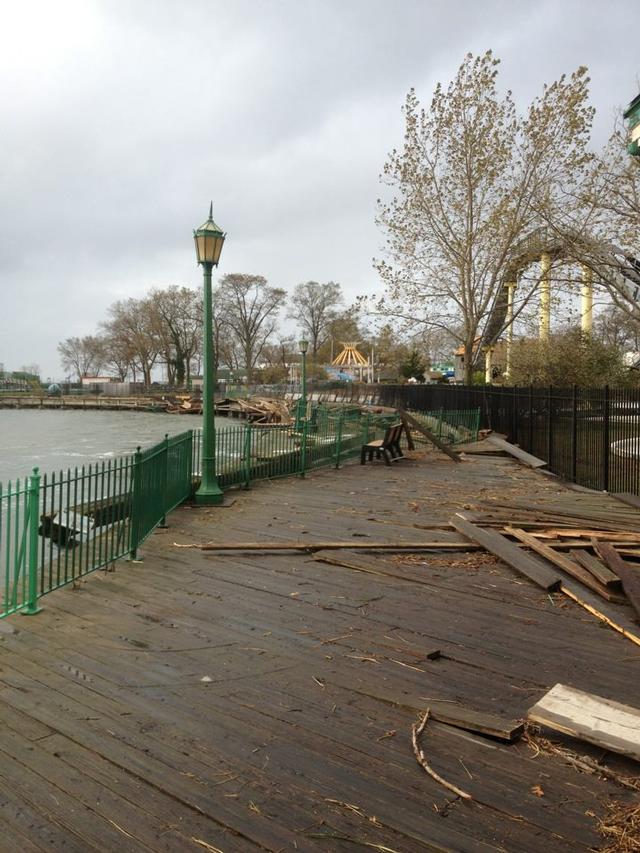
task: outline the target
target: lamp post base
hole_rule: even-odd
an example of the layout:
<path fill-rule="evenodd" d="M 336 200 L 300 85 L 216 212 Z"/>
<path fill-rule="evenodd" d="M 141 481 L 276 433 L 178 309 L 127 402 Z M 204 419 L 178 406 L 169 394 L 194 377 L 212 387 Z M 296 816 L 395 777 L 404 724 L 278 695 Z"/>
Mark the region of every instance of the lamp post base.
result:
<path fill-rule="evenodd" d="M 224 493 L 216 482 L 212 483 L 203 483 L 195 494 L 194 497 L 194 502 L 199 505 L 219 505 L 223 503 L 224 499 Z"/>

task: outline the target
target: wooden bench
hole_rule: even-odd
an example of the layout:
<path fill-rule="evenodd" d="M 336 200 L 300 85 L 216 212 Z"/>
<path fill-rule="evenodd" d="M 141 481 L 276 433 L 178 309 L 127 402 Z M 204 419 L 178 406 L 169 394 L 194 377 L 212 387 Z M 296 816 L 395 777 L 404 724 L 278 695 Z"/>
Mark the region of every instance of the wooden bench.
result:
<path fill-rule="evenodd" d="M 361 451 L 361 464 L 365 464 L 367 454 L 369 461 L 372 461 L 375 452 L 377 459 L 384 458 L 386 464 L 390 465 L 392 461 L 396 461 L 403 457 L 404 455 L 400 447 L 400 441 L 402 433 L 404 427 L 402 423 L 398 423 L 391 426 L 387 429 L 384 438 L 375 440 L 363 445 Z"/>

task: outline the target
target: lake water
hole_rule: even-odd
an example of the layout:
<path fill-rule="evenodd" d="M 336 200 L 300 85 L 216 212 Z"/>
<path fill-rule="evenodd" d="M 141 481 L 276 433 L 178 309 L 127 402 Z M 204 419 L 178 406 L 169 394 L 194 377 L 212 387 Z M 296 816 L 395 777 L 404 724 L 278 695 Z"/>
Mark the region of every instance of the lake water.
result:
<path fill-rule="evenodd" d="M 202 418 L 198 416 L 174 416 L 160 413 L 44 410 L 40 411 L 16 410 L 0 410 L 0 484 L 28 475 L 34 466 L 38 466 L 43 474 L 131 453 L 139 445 L 144 447 L 158 443 L 167 432 L 171 435 L 202 426 Z M 217 417 L 216 426 L 221 429 L 239 422 Z"/>

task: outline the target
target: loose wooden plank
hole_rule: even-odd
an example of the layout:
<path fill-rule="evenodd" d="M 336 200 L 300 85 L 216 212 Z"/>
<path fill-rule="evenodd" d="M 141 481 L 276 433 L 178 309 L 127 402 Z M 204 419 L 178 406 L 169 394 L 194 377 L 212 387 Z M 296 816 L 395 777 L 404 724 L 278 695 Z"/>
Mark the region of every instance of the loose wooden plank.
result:
<path fill-rule="evenodd" d="M 528 718 L 534 722 L 640 761 L 640 710 L 561 684 L 557 684 L 528 711 Z"/>
<path fill-rule="evenodd" d="M 350 550 L 413 551 L 418 552 L 428 550 L 463 551 L 478 550 L 478 546 L 465 541 L 453 542 L 442 541 L 424 542 L 417 543 L 411 542 L 388 543 L 384 542 L 346 542 L 269 542 L 221 543 L 209 543 L 193 546 L 174 543 L 174 547 L 197 547 L 204 551 L 293 551 Z"/>
<path fill-rule="evenodd" d="M 635 611 L 640 617 L 640 573 L 637 568 L 632 567 L 627 564 L 618 553 L 614 547 L 610 544 L 593 540 L 594 549 L 616 576 L 621 580 L 623 589 Z"/>
<path fill-rule="evenodd" d="M 611 493 L 612 497 L 624 503 L 637 509 L 640 509 L 640 496 L 630 493 Z"/>
<path fill-rule="evenodd" d="M 476 711 L 453 702 L 428 699 L 405 693 L 401 696 L 395 691 L 390 690 L 378 679 L 375 686 L 362 687 L 332 674 L 327 679 L 327 683 L 335 684 L 342 688 L 385 703 L 423 713 L 428 706 L 431 716 L 435 720 L 457 728 L 491 737 L 509 743 L 519 739 L 524 730 L 524 722 L 488 713 Z"/>
<path fill-rule="evenodd" d="M 558 537 L 565 537 L 588 538 L 590 541 L 592 538 L 601 539 L 608 541 L 619 541 L 629 543 L 640 543 L 640 534 L 620 531 L 611 531 L 592 529 L 560 528 L 548 528 L 533 534 L 540 538 L 549 538 L 554 539 Z"/>
<path fill-rule="evenodd" d="M 403 425 L 406 437 L 408 449 L 412 451 L 415 449 L 415 443 L 411 434 L 410 426 L 405 416 L 400 413 L 400 418 Z"/>
<path fill-rule="evenodd" d="M 426 428 L 414 417 L 403 409 L 398 409 L 399 414 L 404 423 L 408 423 L 414 429 L 425 437 L 439 449 L 455 462 L 460 462 L 459 454 L 453 451 L 430 431 Z"/>
<path fill-rule="evenodd" d="M 501 559 L 517 571 L 545 590 L 550 591 L 558 589 L 561 583 L 561 578 L 544 563 L 531 555 L 527 554 L 496 531 L 483 529 L 469 522 L 463 513 L 456 513 L 451 520 L 451 524 L 461 533 L 484 547 L 488 551 Z"/>
<path fill-rule="evenodd" d="M 559 553 L 533 536 L 518 528 L 507 527 L 507 531 L 540 555 L 576 579 L 608 601 L 616 603 L 624 603 L 624 597 L 610 590 L 599 581 L 587 570 L 565 555 Z"/>
<path fill-rule="evenodd" d="M 597 579 L 601 583 L 609 588 L 618 590 L 622 588 L 620 578 L 616 575 L 601 561 L 588 552 L 582 549 L 574 549 L 570 551 L 570 556 L 579 563 Z"/>
<path fill-rule="evenodd" d="M 490 435 L 487 440 L 490 443 L 501 450 L 516 458 L 530 467 L 535 469 L 546 466 L 547 462 L 530 454 L 518 447 L 495 435 Z"/>

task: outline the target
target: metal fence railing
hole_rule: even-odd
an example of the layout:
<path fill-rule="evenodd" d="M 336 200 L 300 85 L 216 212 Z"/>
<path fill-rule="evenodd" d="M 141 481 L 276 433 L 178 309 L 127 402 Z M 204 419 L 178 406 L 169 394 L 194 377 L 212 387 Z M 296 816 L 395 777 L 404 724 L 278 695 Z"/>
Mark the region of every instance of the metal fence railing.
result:
<path fill-rule="evenodd" d="M 375 438 L 382 438 L 388 425 L 395 419 L 393 415 L 361 415 L 348 411 L 335 414 L 320 409 L 297 425 L 270 425 L 260 426 L 248 424 L 220 429 L 216 436 L 217 479 L 223 488 L 238 485 L 248 487 L 252 481 L 296 475 L 303 476 L 309 471 L 320 467 L 334 465 L 338 467 L 342 462 L 359 454 L 362 444 Z M 201 430 L 194 432 L 193 470 L 195 480 L 199 479 L 201 471 Z"/>
<path fill-rule="evenodd" d="M 162 525 L 168 512 L 190 497 L 199 483 L 201 464 L 201 431 L 189 430 L 131 455 L 41 476 L 36 468 L 31 476 L 0 488 L 0 617 L 20 610 L 37 613 L 39 597 L 125 557 L 135 558 L 140 545 L 158 525 Z M 358 455 L 362 445 L 373 439 L 383 437 L 388 426 L 398 419 L 394 412 L 362 415 L 354 406 L 335 410 L 325 406 L 310 406 L 294 425 L 261 426 L 248 424 L 217 430 L 216 471 L 221 487 L 249 486 L 253 481 L 293 475 L 304 476 L 308 471 L 325 466 L 339 467 L 345 460 Z M 441 410 L 420 413 L 428 429 L 434 429 L 443 440 L 455 443 L 477 426 L 477 414 Z"/>
<path fill-rule="evenodd" d="M 377 399 L 381 405 L 398 406 L 421 411 L 441 410 L 447 412 L 478 409 L 480 413 L 480 427 L 506 434 L 508 439 L 546 462 L 549 470 L 567 480 L 592 489 L 640 494 L 640 389 L 586 388 L 479 386 L 436 385 L 406 386 L 378 386 Z M 354 389 L 351 394 L 369 394 L 371 386 L 358 392 Z"/>
<path fill-rule="evenodd" d="M 140 544 L 156 526 L 162 523 L 167 512 L 190 496 L 192 489 L 193 432 L 188 431 L 135 454 L 41 476 L 36 468 L 30 477 L 0 488 L 0 617 L 21 610 L 30 613 L 37 612 L 40 597 L 120 558 L 135 555 Z"/>

